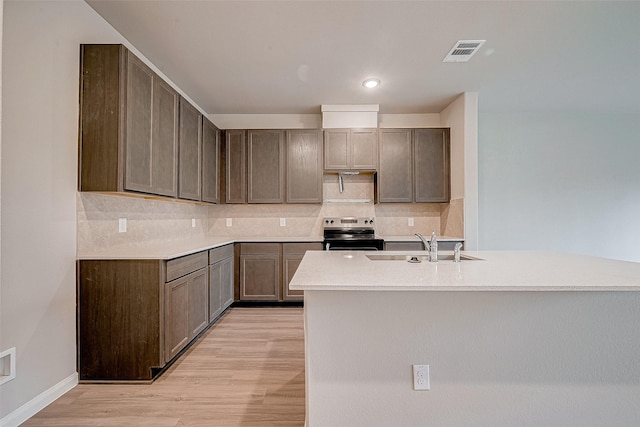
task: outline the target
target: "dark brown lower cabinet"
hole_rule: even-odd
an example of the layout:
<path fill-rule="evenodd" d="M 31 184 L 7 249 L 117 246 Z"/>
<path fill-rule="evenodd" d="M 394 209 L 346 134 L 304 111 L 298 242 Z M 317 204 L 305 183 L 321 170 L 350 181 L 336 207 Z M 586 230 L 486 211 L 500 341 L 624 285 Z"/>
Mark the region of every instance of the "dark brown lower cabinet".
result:
<path fill-rule="evenodd" d="M 282 243 L 283 263 L 283 286 L 282 299 L 285 301 L 302 301 L 303 299 L 304 292 L 299 290 L 289 290 L 289 284 L 302 260 L 307 250 L 322 250 L 322 244 L 318 242 L 310 242 L 308 243 Z"/>
<path fill-rule="evenodd" d="M 307 250 L 322 250 L 321 242 L 305 242 L 303 243 L 242 243 L 240 251 L 240 290 L 239 295 L 241 301 L 303 301 L 303 293 L 298 291 L 290 291 L 288 285 Z"/>
<path fill-rule="evenodd" d="M 78 291 L 77 325 L 78 371 L 80 381 L 152 381 L 163 367 L 209 325 L 209 304 L 208 251 L 198 253 L 167 261 L 157 260 L 79 260 L 77 273 Z"/>
<path fill-rule="evenodd" d="M 234 251 L 233 244 L 231 244 L 209 250 L 209 322 L 213 322 L 223 311 L 233 303 L 234 277 L 233 261 L 234 255 Z"/>
<path fill-rule="evenodd" d="M 164 262 L 159 260 L 80 260 L 78 264 L 77 343 L 79 380 L 102 381 L 127 380 L 149 380 L 153 378 L 152 369 L 165 366 L 164 347 L 164 315 L 163 310 L 165 274 Z"/>

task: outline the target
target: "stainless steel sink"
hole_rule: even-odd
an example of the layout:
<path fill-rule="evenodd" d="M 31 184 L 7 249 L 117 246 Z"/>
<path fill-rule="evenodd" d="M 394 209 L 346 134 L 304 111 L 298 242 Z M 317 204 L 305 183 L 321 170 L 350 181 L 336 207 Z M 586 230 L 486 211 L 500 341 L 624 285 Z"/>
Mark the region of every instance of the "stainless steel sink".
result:
<path fill-rule="evenodd" d="M 374 254 L 367 254 L 366 257 L 373 261 L 402 261 L 414 263 L 429 262 L 427 254 L 392 254 L 376 253 Z M 438 256 L 438 261 L 453 261 L 454 258 L 453 254 L 442 254 Z M 461 254 L 460 259 L 462 261 L 482 260 L 483 259 Z"/>

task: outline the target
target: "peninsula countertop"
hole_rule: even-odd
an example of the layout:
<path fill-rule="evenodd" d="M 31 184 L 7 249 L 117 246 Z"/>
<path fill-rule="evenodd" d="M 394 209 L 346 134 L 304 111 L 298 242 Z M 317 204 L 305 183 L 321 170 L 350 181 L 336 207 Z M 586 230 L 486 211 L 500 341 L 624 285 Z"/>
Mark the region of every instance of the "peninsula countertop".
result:
<path fill-rule="evenodd" d="M 414 264 L 399 260 L 371 260 L 366 256 L 372 253 L 356 251 L 308 251 L 304 257 L 289 286 L 294 290 L 314 291 L 318 290 L 381 291 L 640 291 L 640 263 L 560 253 L 517 251 L 482 251 L 461 253 L 480 259 L 476 260 L 466 260 L 456 263 L 451 260 L 441 260 L 436 263 L 426 261 Z M 384 251 L 385 255 L 417 254 L 415 252 L 400 252 Z"/>

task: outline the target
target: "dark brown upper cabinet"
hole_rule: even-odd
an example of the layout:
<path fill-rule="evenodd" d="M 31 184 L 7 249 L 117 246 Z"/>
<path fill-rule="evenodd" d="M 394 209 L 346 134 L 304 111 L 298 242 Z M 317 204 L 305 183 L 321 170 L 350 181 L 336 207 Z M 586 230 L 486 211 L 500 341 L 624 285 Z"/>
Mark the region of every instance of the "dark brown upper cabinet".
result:
<path fill-rule="evenodd" d="M 412 202 L 431 203 L 448 202 L 450 198 L 450 152 L 449 129 L 441 128 L 431 129 L 380 129 L 380 165 L 377 182 L 379 202 L 402 203 Z"/>
<path fill-rule="evenodd" d="M 81 57 L 79 157 L 79 191 L 94 191 L 115 192 L 130 191 L 170 197 L 177 197 L 178 119 L 179 94 L 122 45 L 81 45 Z"/>
<path fill-rule="evenodd" d="M 286 161 L 287 165 L 286 182 L 286 203 L 322 203 L 323 194 L 322 181 L 323 172 L 322 159 L 322 134 L 320 130 L 314 129 L 310 130 L 286 130 Z"/>
<path fill-rule="evenodd" d="M 227 130 L 225 133 L 225 197 L 226 203 L 247 203 L 246 168 L 246 131 L 242 130 Z"/>
<path fill-rule="evenodd" d="M 230 130 L 225 132 L 225 193 L 226 203 L 322 203 L 322 134 L 320 130 Z"/>
<path fill-rule="evenodd" d="M 208 119 L 203 117 L 202 134 L 202 201 L 212 203 L 219 203 L 220 169 L 220 145 L 221 131 L 212 123 Z"/>
<path fill-rule="evenodd" d="M 331 171 L 349 170 L 360 171 L 373 171 L 377 170 L 378 157 L 378 144 L 377 129 L 332 129 L 324 131 L 324 169 Z"/>
<path fill-rule="evenodd" d="M 202 114 L 184 98 L 180 97 L 179 131 L 178 180 L 178 198 L 199 201 L 200 201 L 202 193 L 201 189 L 202 151 Z"/>
<path fill-rule="evenodd" d="M 284 130 L 249 130 L 247 134 L 248 160 L 248 175 L 247 179 L 248 187 L 247 199 L 248 203 L 284 203 L 285 169 L 284 136 Z"/>

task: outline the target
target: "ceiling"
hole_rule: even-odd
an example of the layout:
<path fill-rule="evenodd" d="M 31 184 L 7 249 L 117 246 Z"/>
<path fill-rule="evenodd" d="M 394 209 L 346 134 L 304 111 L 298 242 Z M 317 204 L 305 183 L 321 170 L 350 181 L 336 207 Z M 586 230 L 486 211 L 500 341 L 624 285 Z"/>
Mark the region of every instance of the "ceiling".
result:
<path fill-rule="evenodd" d="M 480 109 L 487 111 L 583 110 L 640 112 L 640 2 L 456 1 L 223 1 L 85 0 L 90 5 L 209 114 L 236 114 L 319 113 L 321 104 L 379 104 L 381 113 L 437 113 L 464 91 L 479 92 Z M 457 40 L 482 39 L 488 40 L 468 63 L 445 63 L 441 62 Z M 381 85 L 373 90 L 362 87 L 362 80 L 371 77 L 381 79 Z"/>

